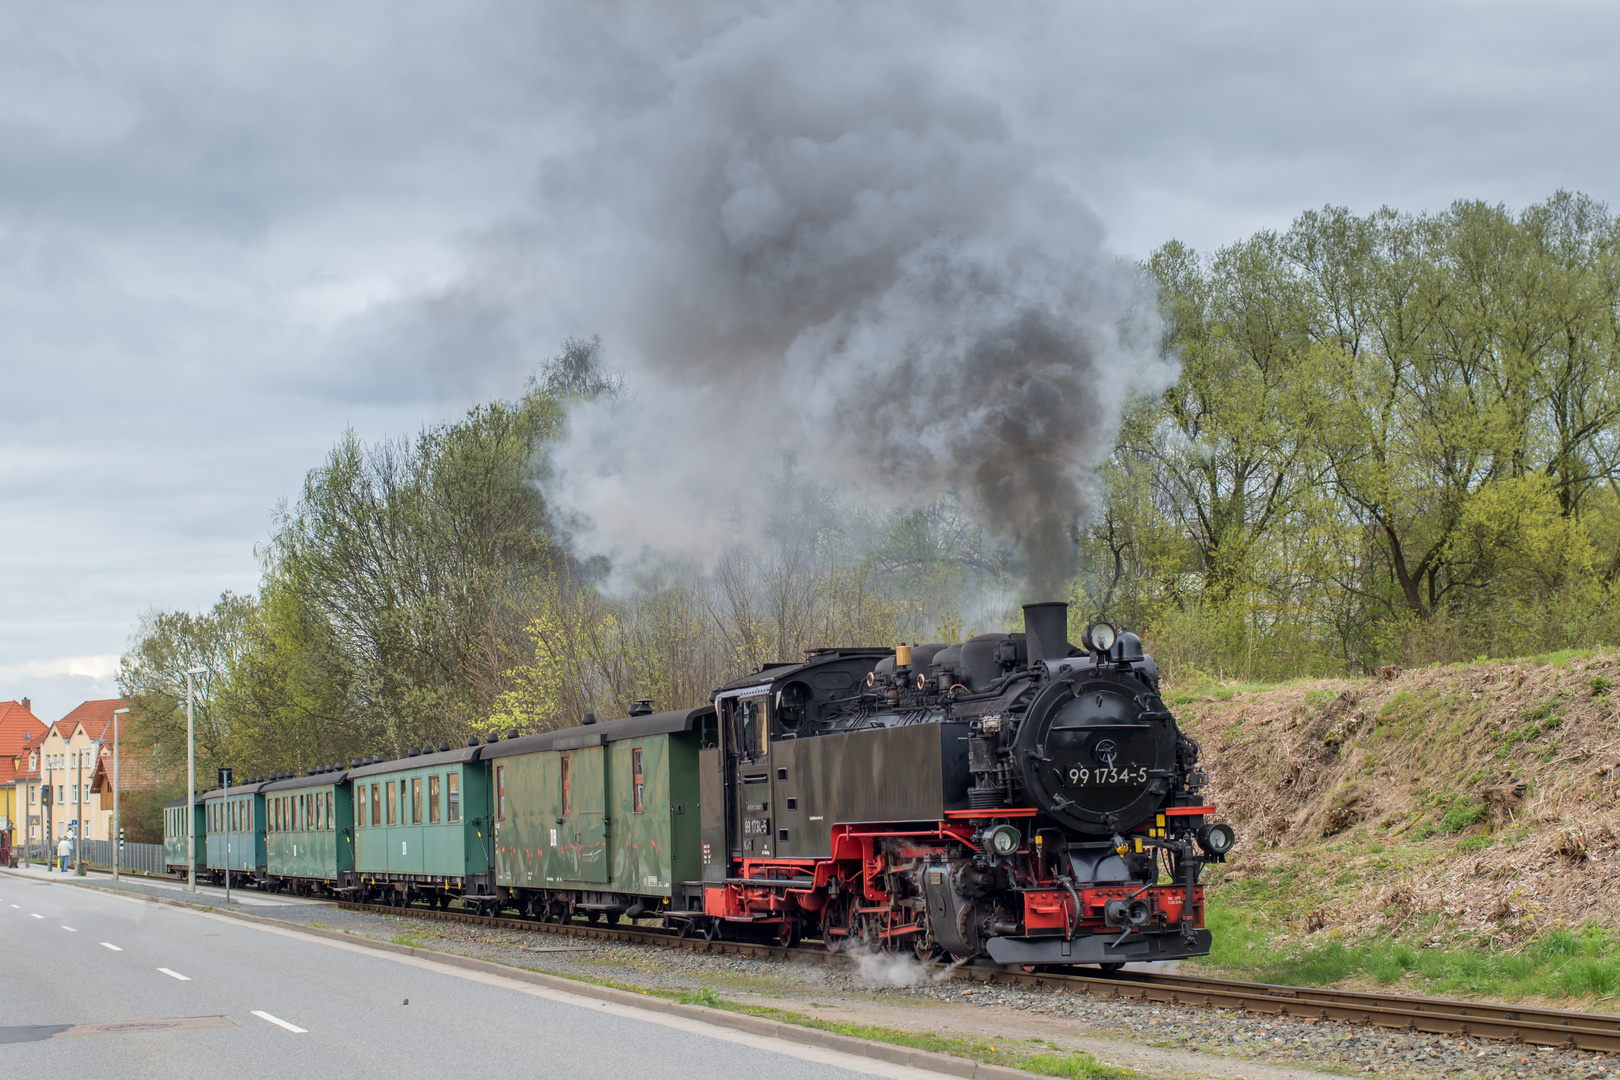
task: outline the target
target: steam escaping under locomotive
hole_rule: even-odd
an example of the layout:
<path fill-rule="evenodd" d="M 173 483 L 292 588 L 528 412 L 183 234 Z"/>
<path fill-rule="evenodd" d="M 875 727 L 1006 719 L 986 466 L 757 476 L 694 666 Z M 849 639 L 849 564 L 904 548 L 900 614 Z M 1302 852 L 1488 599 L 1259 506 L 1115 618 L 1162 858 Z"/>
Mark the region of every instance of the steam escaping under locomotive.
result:
<path fill-rule="evenodd" d="M 804 663 L 771 665 L 714 692 L 719 739 L 700 753 L 703 916 L 716 921 L 779 923 L 784 940 L 810 931 L 835 950 L 851 945 L 958 957 L 987 956 L 1004 965 L 1110 965 L 1202 955 L 1209 950 L 1199 875 L 1203 864 L 1222 861 L 1235 840 L 1231 826 L 1211 820 L 1196 743 L 1183 734 L 1160 698 L 1158 669 L 1135 635 L 1098 621 L 1086 628 L 1079 648 L 1068 643 L 1066 603 L 1026 605 L 1024 633 L 983 634 L 961 644 L 813 651 Z"/>

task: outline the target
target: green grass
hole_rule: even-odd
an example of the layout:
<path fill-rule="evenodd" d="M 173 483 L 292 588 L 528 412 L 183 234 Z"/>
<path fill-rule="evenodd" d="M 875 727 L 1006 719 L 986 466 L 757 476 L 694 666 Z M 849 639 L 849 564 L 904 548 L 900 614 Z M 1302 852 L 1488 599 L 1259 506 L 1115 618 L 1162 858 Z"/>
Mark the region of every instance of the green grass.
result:
<path fill-rule="evenodd" d="M 392 944 L 413 948 L 424 948 L 425 944 L 421 939 L 413 936 L 405 935 L 396 935 L 391 938 Z"/>
<path fill-rule="evenodd" d="M 1426 945 L 1429 926 L 1416 927 L 1407 938 L 1363 943 L 1332 941 L 1322 944 L 1272 946 L 1270 942 L 1279 928 L 1266 917 L 1271 913 L 1246 908 L 1231 895 L 1211 902 L 1206 918 L 1215 940 L 1211 956 L 1201 963 L 1244 979 L 1279 984 L 1317 986 L 1361 979 L 1419 994 L 1477 996 L 1511 1000 L 1526 998 L 1595 998 L 1602 1000 L 1620 997 L 1620 938 L 1597 929 L 1549 931 L 1512 950 L 1470 944 Z"/>
<path fill-rule="evenodd" d="M 1073 1078 L 1123 1078 L 1137 1075 L 1133 1071 L 1110 1066 L 1083 1052 L 1050 1051 L 1038 1038 L 1027 1048 L 1014 1038 L 981 1040 L 929 1032 L 909 1032 L 874 1025 L 826 1020 L 779 1008 L 747 1006 L 721 999 L 709 989 L 682 996 L 677 1000 L 708 994 L 699 1004 L 832 1033 L 1025 1070 L 1039 1075 Z"/>

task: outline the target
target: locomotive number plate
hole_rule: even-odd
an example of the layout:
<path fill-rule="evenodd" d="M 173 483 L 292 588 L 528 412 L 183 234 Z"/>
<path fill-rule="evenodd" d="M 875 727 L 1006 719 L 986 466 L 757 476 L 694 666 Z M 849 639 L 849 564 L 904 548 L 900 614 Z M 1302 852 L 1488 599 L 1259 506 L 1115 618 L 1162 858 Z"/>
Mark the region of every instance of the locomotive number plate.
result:
<path fill-rule="evenodd" d="M 1137 766 L 1127 765 L 1122 767 L 1113 765 L 1091 769 L 1084 767 L 1072 767 L 1067 771 L 1066 778 L 1070 786 L 1093 786 L 1135 784 L 1146 783 L 1148 779 L 1148 766 L 1144 764 Z"/>

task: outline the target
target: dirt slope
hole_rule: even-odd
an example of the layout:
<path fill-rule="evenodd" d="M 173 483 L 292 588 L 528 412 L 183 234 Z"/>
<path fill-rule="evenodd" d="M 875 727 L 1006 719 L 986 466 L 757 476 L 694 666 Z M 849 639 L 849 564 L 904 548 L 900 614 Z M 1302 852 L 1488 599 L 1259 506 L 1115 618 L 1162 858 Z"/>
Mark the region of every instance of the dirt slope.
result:
<path fill-rule="evenodd" d="M 1472 934 L 1502 945 L 1556 925 L 1620 928 L 1620 655 L 1602 652 L 1385 673 L 1379 678 L 1311 681 L 1246 692 L 1223 688 L 1179 697 L 1173 684 L 1164 688 L 1185 729 L 1200 741 L 1215 801 L 1239 830 L 1240 844 L 1227 868 L 1213 877 L 1231 898 L 1250 896 L 1265 904 L 1277 940 L 1323 933 L 1353 939 L 1420 933 L 1448 939 Z"/>

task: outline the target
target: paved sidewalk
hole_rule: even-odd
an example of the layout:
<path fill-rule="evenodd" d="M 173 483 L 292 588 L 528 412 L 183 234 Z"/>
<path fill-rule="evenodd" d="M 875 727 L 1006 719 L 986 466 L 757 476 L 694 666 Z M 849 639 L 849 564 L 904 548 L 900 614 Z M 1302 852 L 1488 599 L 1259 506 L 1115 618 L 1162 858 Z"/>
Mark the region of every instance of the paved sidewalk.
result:
<path fill-rule="evenodd" d="M 129 891 L 135 894 L 180 899 L 195 899 L 205 903 L 223 906 L 225 902 L 225 890 L 221 887 L 199 884 L 194 895 L 184 882 L 135 874 L 125 874 L 115 882 L 110 871 L 88 868 L 85 877 L 77 876 L 71 868 L 65 873 L 49 869 L 36 863 L 24 868 L 7 869 L 4 873 L 37 880 L 71 884 L 76 882 Z M 262 893 L 253 887 L 240 888 L 233 886 L 230 895 L 230 904 L 246 907 L 282 907 L 317 904 L 322 901 L 284 895 Z"/>

